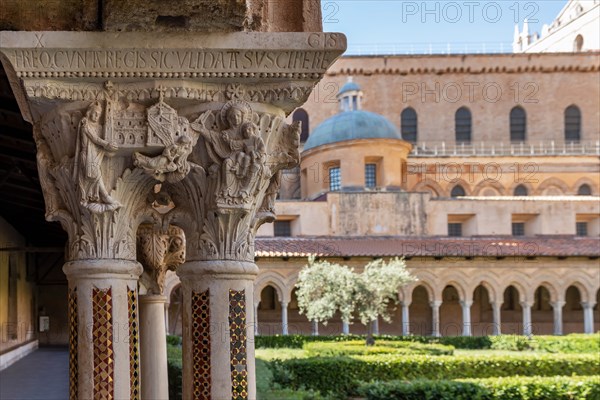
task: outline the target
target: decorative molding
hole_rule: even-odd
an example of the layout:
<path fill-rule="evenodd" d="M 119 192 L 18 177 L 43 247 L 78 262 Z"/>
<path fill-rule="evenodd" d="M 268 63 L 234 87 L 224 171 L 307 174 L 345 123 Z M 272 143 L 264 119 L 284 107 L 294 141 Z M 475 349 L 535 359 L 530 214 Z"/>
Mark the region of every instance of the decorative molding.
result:
<path fill-rule="evenodd" d="M 127 287 L 128 303 L 129 331 L 129 344 L 130 366 L 130 400 L 140 400 L 140 361 L 139 350 L 138 309 L 137 288 L 131 289 Z"/>
<path fill-rule="evenodd" d="M 211 354 L 210 309 L 210 296 L 208 288 L 205 292 L 192 292 L 192 305 L 191 309 L 192 315 L 192 333 L 193 387 L 193 395 L 194 400 L 205 400 L 211 398 Z"/>
<path fill-rule="evenodd" d="M 178 266 L 185 262 L 185 254 L 186 244 L 185 235 L 182 229 L 172 225 L 163 231 L 161 226 L 145 224 L 139 227 L 137 233 L 137 245 L 138 260 L 142 264 L 149 279 L 144 280 L 151 285 L 147 288 L 149 294 L 156 294 L 160 295 L 164 293 L 165 278 L 168 270 L 175 271 Z"/>
<path fill-rule="evenodd" d="M 246 306 L 246 298 L 244 289 L 241 291 L 229 290 L 229 318 L 230 340 L 230 353 L 231 375 L 232 389 L 231 398 L 234 400 L 248 400 L 248 374 L 247 359 Z"/>
<path fill-rule="evenodd" d="M 69 400 L 78 400 L 78 316 L 77 293 L 77 287 L 68 290 L 68 296 L 69 328 Z"/>
<path fill-rule="evenodd" d="M 94 392 L 94 398 L 109 399 L 113 399 L 114 395 L 114 362 L 113 339 L 112 296 L 112 289 L 110 288 L 103 290 L 93 287 L 92 292 L 92 302 L 93 324 L 92 328 L 93 358 L 94 371 L 93 376 Z"/>

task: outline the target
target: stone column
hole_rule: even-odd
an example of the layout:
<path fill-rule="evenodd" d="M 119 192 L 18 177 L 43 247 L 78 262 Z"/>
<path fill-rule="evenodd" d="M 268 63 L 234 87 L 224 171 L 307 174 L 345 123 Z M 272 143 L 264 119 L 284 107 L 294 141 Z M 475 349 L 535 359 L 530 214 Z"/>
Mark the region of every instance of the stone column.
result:
<path fill-rule="evenodd" d="M 493 335 L 500 335 L 502 334 L 501 325 L 501 305 L 503 305 L 499 302 L 495 302 L 491 303 L 493 314 Z"/>
<path fill-rule="evenodd" d="M 70 351 L 69 358 L 70 380 L 70 399 L 114 398 L 122 399 L 139 398 L 139 359 L 137 325 L 137 280 L 142 271 L 141 267 L 136 261 L 106 259 L 78 260 L 67 262 L 63 268 L 69 283 L 68 299 L 70 330 Z"/>
<path fill-rule="evenodd" d="M 563 323 L 562 310 L 566 302 L 564 301 L 557 301 L 550 303 L 553 308 L 553 335 L 563 335 Z"/>
<path fill-rule="evenodd" d="M 257 271 L 254 261 L 254 236 L 261 224 L 275 220 L 274 204 L 283 170 L 299 164 L 300 123 L 285 124 L 286 117 L 308 99 L 315 85 L 346 48 L 346 40 L 343 34 L 314 32 L 161 33 L 159 42 L 156 33 L 132 32 L 1 32 L 0 57 L 24 119 L 34 124 L 38 166 L 49 221 L 59 221 L 69 234 L 65 268 L 71 291 L 71 398 L 140 398 L 137 346 L 137 278 L 141 270 L 136 261 L 136 234 L 139 224 L 148 223 L 164 228 L 177 225 L 186 233 L 187 259 L 180 272 L 184 296 L 184 399 L 255 399 L 253 331 L 247 321 L 254 321 L 254 308 L 246 306 L 253 298 L 252 282 Z M 130 340 L 123 340 L 123 326 L 129 326 Z M 91 322 L 98 328 L 87 332 Z"/>
<path fill-rule="evenodd" d="M 432 301 L 431 300 L 430 305 L 432 309 L 432 336 L 437 337 L 441 337 L 440 328 L 439 313 L 439 309 L 443 301 L 437 300 L 436 301 Z"/>
<path fill-rule="evenodd" d="M 342 321 L 342 334 L 346 335 L 350 334 L 350 325 L 348 321 Z"/>
<path fill-rule="evenodd" d="M 164 315 L 165 327 L 165 331 L 166 335 L 169 335 L 169 310 L 170 304 L 169 302 L 165 302 L 164 307 Z M 166 299 L 167 301 L 170 299 Z"/>
<path fill-rule="evenodd" d="M 281 303 L 281 308 L 282 328 L 282 335 L 288 335 L 288 303 L 283 301 Z"/>
<path fill-rule="evenodd" d="M 410 335 L 410 325 L 409 312 L 409 308 L 410 304 L 404 302 L 401 304 L 402 308 L 402 336 L 406 336 Z"/>
<path fill-rule="evenodd" d="M 471 326 L 471 308 L 473 301 L 461 301 L 462 311 L 463 324 L 463 328 L 462 335 L 465 336 L 470 336 L 472 335 Z"/>
<path fill-rule="evenodd" d="M 523 301 L 520 303 L 522 308 L 523 326 L 523 335 L 526 336 L 531 336 L 533 331 L 531 316 L 531 309 L 533 304 L 530 302 Z"/>
<path fill-rule="evenodd" d="M 254 331 L 255 335 L 259 335 L 259 331 L 258 316 L 259 303 L 254 302 Z"/>
<path fill-rule="evenodd" d="M 142 264 L 145 271 L 141 279 L 147 287 L 147 294 L 140 295 L 140 338 L 141 372 L 141 399 L 169 400 L 168 385 L 165 311 L 167 298 L 163 295 L 166 274 L 168 270 L 174 270 L 185 261 L 185 237 L 183 231 L 174 225 L 167 227 L 145 224 L 139 227 L 137 233 L 137 247 L 138 259 Z"/>
<path fill-rule="evenodd" d="M 584 333 L 589 334 L 594 334 L 594 318 L 593 309 L 596 304 L 589 302 L 582 302 L 581 304 L 583 308 L 584 324 Z"/>

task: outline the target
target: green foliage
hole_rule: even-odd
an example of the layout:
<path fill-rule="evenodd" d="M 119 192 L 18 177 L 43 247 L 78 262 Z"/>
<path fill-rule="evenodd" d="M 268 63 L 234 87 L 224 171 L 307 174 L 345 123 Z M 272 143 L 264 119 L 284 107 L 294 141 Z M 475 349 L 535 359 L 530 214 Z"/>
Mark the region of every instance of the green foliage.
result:
<path fill-rule="evenodd" d="M 592 335 L 588 334 L 573 334 L 565 336 L 540 336 L 534 337 L 535 347 L 536 351 L 542 351 L 550 353 L 600 353 L 600 332 Z"/>
<path fill-rule="evenodd" d="M 308 343 L 304 345 L 304 349 L 309 357 L 334 357 L 348 355 L 392 354 L 398 355 L 405 354 L 453 355 L 454 347 L 437 344 L 424 344 L 412 342 L 390 341 L 377 341 L 375 346 L 365 346 L 365 341 L 349 341 L 347 342 L 320 342 Z"/>
<path fill-rule="evenodd" d="M 526 376 L 583 375 L 593 375 L 598 373 L 598 357 L 594 355 L 540 355 L 526 354 L 514 356 L 490 356 L 485 358 L 478 356 L 396 356 L 384 354 L 361 356 L 328 358 L 320 357 L 274 361 L 273 377 L 275 382 L 295 388 L 302 386 L 307 388 L 326 392 L 330 390 L 340 394 L 352 394 L 360 383 L 374 380 L 385 381 L 400 379 L 412 380 L 419 379 L 429 379 L 436 380 L 466 378 L 482 378 L 521 375 Z"/>
<path fill-rule="evenodd" d="M 182 342 L 182 338 L 180 336 L 172 335 L 167 335 L 166 337 L 167 343 L 168 345 L 175 346 L 181 346 Z"/>
<path fill-rule="evenodd" d="M 361 274 L 355 273 L 353 269 L 323 260 L 317 262 L 314 257 L 309 257 L 307 265 L 300 271 L 297 284 L 297 295 L 300 312 L 305 314 L 309 320 L 325 323 L 334 316 L 337 311 L 341 314 L 342 320 L 349 321 L 356 315 L 362 323 L 366 325 L 380 316 L 386 321 L 390 320 L 388 304 L 397 301 L 398 290 L 401 286 L 414 280 L 406 269 L 404 260 L 395 258 L 387 262 L 382 259 L 375 260 L 367 264 Z"/>
<path fill-rule="evenodd" d="M 182 400 L 182 351 L 181 347 L 168 344 L 167 347 L 167 363 L 169 399 L 172 400 Z"/>
<path fill-rule="evenodd" d="M 600 376 L 580 377 L 514 377 L 502 378 L 468 379 L 453 381 L 436 381 L 418 380 L 410 382 L 398 381 L 368 383 L 359 388 L 359 393 L 369 400 L 386 400 L 390 399 L 415 400 L 427 399 L 448 400 L 573 400 L 594 400 L 600 398 Z"/>
<path fill-rule="evenodd" d="M 491 337 L 491 349 L 499 350 L 521 351 L 526 350 L 533 350 L 535 345 L 534 343 L 534 339 L 531 339 L 525 336 L 511 335 L 499 335 L 501 336 Z"/>

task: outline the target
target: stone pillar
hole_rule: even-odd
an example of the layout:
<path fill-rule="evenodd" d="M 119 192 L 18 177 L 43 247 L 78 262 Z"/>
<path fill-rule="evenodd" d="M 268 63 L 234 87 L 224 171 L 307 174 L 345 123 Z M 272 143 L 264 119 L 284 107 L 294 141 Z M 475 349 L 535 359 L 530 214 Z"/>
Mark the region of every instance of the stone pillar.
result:
<path fill-rule="evenodd" d="M 165 331 L 166 335 L 169 335 L 169 310 L 170 304 L 169 302 L 165 302 L 164 307 L 164 315 L 165 327 Z"/>
<path fill-rule="evenodd" d="M 315 85 L 346 48 L 345 36 L 337 33 L 305 32 L 162 33 L 160 42 L 154 32 L 54 32 L 2 32 L 0 58 L 24 118 L 34 126 L 40 182 L 45 198 L 47 220 L 60 222 L 69 234 L 65 269 L 71 290 L 71 388 L 71 398 L 139 398 L 138 353 L 123 343 L 137 344 L 137 340 L 112 340 L 127 325 L 132 336 L 137 328 L 137 278 L 141 271 L 136 261 L 136 229 L 145 222 L 164 230 L 176 225 L 185 231 L 188 254 L 180 275 L 184 292 L 184 399 L 255 399 L 253 331 L 247 321 L 254 321 L 252 282 L 255 276 L 254 237 L 261 224 L 275 220 L 274 203 L 280 185 L 281 171 L 299 165 L 300 122 L 284 123 L 287 116 L 308 99 Z M 84 332 L 90 325 L 96 322 L 98 329 Z M 125 319 L 126 304 L 131 304 Z"/>
<path fill-rule="evenodd" d="M 342 321 L 342 334 L 347 335 L 351 334 L 350 333 L 350 325 L 348 321 Z"/>
<path fill-rule="evenodd" d="M 439 313 L 439 309 L 443 301 L 437 300 L 436 301 L 432 301 L 431 300 L 430 305 L 432 309 L 432 336 L 437 337 L 441 337 L 440 326 Z"/>
<path fill-rule="evenodd" d="M 318 322 L 316 321 L 311 321 L 311 335 L 314 336 L 319 336 L 319 329 Z"/>
<path fill-rule="evenodd" d="M 142 398 L 161 400 L 168 400 L 169 396 L 168 391 L 167 366 L 167 349 L 165 337 L 164 306 L 166 302 L 166 297 L 161 295 L 140 295 L 140 352 L 142 363 L 141 367 L 142 375 Z"/>
<path fill-rule="evenodd" d="M 165 226 L 144 224 L 139 227 L 137 233 L 137 247 L 138 259 L 142 264 L 145 271 L 141 278 L 147 287 L 147 294 L 140 296 L 140 342 L 141 364 L 141 399 L 168 400 L 169 394 L 168 389 L 167 357 L 165 312 L 167 298 L 163 295 L 166 274 L 168 270 L 174 270 L 185 261 L 185 236 L 182 230 L 175 226 Z"/>
<path fill-rule="evenodd" d="M 410 335 L 410 325 L 409 312 L 409 308 L 410 304 L 404 302 L 401 304 L 402 308 L 402 336 L 406 336 Z"/>
<path fill-rule="evenodd" d="M 531 336 L 533 331 L 531 316 L 531 312 L 532 304 L 533 303 L 524 301 L 520 303 L 522 308 L 523 326 L 523 335 L 526 336 Z"/>
<path fill-rule="evenodd" d="M 502 334 L 501 325 L 501 307 L 502 303 L 498 302 L 493 302 L 492 304 L 491 302 L 493 314 L 493 330 L 492 334 L 495 335 L 500 335 Z"/>
<path fill-rule="evenodd" d="M 472 335 L 471 326 L 471 308 L 473 301 L 461 301 L 462 311 L 463 324 L 463 328 L 462 335 L 465 336 L 470 336 Z"/>
<path fill-rule="evenodd" d="M 288 335 L 288 303 L 283 301 L 281 303 L 281 308 L 282 328 L 282 335 Z"/>
<path fill-rule="evenodd" d="M 255 335 L 259 335 L 259 331 L 258 316 L 259 303 L 255 302 L 254 305 L 254 333 Z"/>
<path fill-rule="evenodd" d="M 69 356 L 70 384 L 70 399 L 113 398 L 118 399 L 139 398 L 139 373 L 137 281 L 143 269 L 136 261 L 106 259 L 78 260 L 67 262 L 63 268 L 69 283 L 68 299 L 70 330 L 70 352 Z"/>
<path fill-rule="evenodd" d="M 254 359 L 254 329 L 248 321 L 254 321 L 254 307 L 250 306 L 255 293 L 253 282 L 258 272 L 257 266 L 252 262 L 220 261 L 189 261 L 179 267 L 177 272 L 181 279 L 184 299 L 183 338 L 184 347 L 183 398 L 209 398 L 218 399 L 241 398 L 256 399 Z"/>
<path fill-rule="evenodd" d="M 589 334 L 594 334 L 594 318 L 593 309 L 596 304 L 589 302 L 582 302 L 581 304 L 583 308 L 584 324 L 584 333 Z"/>
<path fill-rule="evenodd" d="M 563 335 L 563 321 L 562 310 L 566 302 L 564 301 L 557 301 L 550 303 L 553 308 L 553 335 Z"/>

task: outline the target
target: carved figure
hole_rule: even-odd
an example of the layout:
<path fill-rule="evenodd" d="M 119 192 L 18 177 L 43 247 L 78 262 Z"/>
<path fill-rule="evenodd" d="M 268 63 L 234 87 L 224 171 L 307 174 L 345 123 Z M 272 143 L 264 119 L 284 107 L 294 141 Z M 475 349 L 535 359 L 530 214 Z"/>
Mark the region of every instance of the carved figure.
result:
<path fill-rule="evenodd" d="M 78 129 L 76 162 L 75 171 L 81 195 L 81 205 L 87 208 L 94 213 L 101 213 L 107 211 L 111 211 L 121 207 L 121 204 L 110 196 L 106 190 L 102 176 L 101 166 L 106 153 L 114 153 L 118 148 L 116 144 L 105 140 L 101 137 L 103 125 L 99 122 L 102 114 L 102 105 L 97 101 L 91 104 L 86 111 L 86 115 L 80 122 Z"/>
<path fill-rule="evenodd" d="M 210 112 L 204 113 L 191 125 L 206 139 L 208 154 L 214 164 L 208 169 L 214 177 L 220 172 L 220 189 L 218 197 L 226 199 L 241 197 L 248 197 L 254 184 L 259 177 L 253 175 L 265 166 L 265 144 L 257 134 L 258 127 L 250 121 L 251 113 L 250 105 L 242 101 L 231 101 L 225 104 L 221 112 L 221 119 L 226 128 L 219 131 L 210 130 L 206 128 L 205 124 Z"/>

